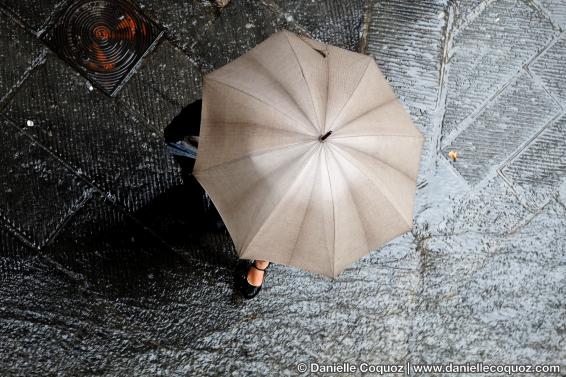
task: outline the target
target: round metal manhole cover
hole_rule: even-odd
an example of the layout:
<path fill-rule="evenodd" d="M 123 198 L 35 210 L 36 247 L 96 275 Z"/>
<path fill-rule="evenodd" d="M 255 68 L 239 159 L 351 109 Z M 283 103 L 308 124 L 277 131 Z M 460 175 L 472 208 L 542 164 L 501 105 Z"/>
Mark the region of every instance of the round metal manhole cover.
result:
<path fill-rule="evenodd" d="M 79 0 L 73 2 L 63 11 L 55 25 L 45 38 L 47 44 L 65 60 L 82 73 L 98 87 L 110 95 L 114 95 L 118 87 L 160 34 L 160 29 L 143 15 L 135 5 L 126 0 Z"/>

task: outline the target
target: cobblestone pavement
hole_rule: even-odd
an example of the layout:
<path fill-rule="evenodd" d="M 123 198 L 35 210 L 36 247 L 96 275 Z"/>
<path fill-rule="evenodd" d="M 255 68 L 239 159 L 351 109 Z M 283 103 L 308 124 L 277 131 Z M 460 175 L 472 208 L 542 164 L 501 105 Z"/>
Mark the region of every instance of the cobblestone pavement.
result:
<path fill-rule="evenodd" d="M 342 363 L 467 362 L 536 364 L 560 364 L 566 374 L 566 3 L 562 0 L 231 0 L 137 0 L 134 6 L 151 27 L 147 48 L 116 88 L 99 86 L 58 55 L 52 34 L 74 0 L 0 1 L 0 356 L 0 376 L 94 375 L 297 375 L 296 362 Z M 358 262 L 334 280 L 275 264 L 258 299 L 245 302 L 233 293 L 232 272 L 236 257 L 227 233 L 202 226 L 202 192 L 177 162 L 166 155 L 161 132 L 182 107 L 200 97 L 202 74 L 227 63 L 281 28 L 302 32 L 325 42 L 372 55 L 426 137 L 418 186 L 413 230 Z M 455 162 L 446 155 L 453 150 L 460 155 Z"/>

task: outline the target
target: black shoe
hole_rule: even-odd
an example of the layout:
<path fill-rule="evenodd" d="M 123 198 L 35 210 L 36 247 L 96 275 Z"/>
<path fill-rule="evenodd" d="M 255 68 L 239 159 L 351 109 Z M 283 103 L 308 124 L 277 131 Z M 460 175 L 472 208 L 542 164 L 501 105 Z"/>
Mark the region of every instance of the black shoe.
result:
<path fill-rule="evenodd" d="M 270 261 L 265 269 L 258 268 L 255 264 L 255 260 L 253 260 L 251 264 L 246 268 L 242 268 L 239 278 L 239 290 L 242 295 L 245 299 L 250 299 L 255 297 L 260 291 L 263 285 L 263 283 L 268 272 L 268 269 L 271 264 Z M 250 268 L 254 268 L 261 271 L 264 271 L 264 275 L 262 280 L 262 284 L 259 286 L 255 286 L 249 283 L 247 279 L 247 275 Z"/>

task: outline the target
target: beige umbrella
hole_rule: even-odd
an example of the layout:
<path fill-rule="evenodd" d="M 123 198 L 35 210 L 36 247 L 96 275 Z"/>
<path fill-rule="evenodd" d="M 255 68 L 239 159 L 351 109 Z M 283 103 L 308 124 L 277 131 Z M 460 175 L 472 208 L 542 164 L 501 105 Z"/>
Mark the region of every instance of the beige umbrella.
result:
<path fill-rule="evenodd" d="M 224 221 L 241 258 L 267 260 L 334 277 L 359 258 L 411 229 L 416 182 L 423 139 L 372 58 L 282 31 L 275 34 L 239 58 L 204 77 L 200 141 L 194 175 L 208 193 Z"/>

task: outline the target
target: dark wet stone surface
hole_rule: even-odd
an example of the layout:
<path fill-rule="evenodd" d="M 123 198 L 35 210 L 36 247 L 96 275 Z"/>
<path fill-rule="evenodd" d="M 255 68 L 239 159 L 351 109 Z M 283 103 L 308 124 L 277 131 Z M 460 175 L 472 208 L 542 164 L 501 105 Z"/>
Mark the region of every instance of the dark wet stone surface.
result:
<path fill-rule="evenodd" d="M 566 286 L 566 206 L 564 50 L 564 7 L 560 0 L 351 1 L 233 0 L 223 7 L 212 1 L 135 0 L 145 15 L 166 31 L 158 45 L 144 57 L 116 97 L 107 96 L 44 46 L 38 37 L 54 20 L 60 1 L 0 2 L 0 134 L 3 144 L 0 157 L 0 376 L 140 376 L 297 375 L 296 362 L 343 363 L 466 362 L 540 364 L 562 364 L 566 359 L 564 334 L 566 310 L 562 300 Z M 191 173 L 193 162 L 166 156 L 162 132 L 184 107 L 200 97 L 202 74 L 228 63 L 283 27 L 302 32 L 325 42 L 372 54 L 424 136 L 413 230 L 353 264 L 334 280 L 282 265 L 272 265 L 259 298 L 246 302 L 234 291 L 235 249 L 214 208 Z M 456 162 L 447 157 L 449 149 L 460 152 Z"/>
<path fill-rule="evenodd" d="M 87 184 L 66 169 L 51 155 L 30 138 L 23 134 L 10 122 L 0 117 L 0 139 L 4 143 L 0 151 L 0 160 L 4 162 L 0 175 L 0 218 L 17 233 L 26 239 L 35 247 L 42 246 L 62 225 L 66 218 L 74 212 L 89 195 Z"/>
<path fill-rule="evenodd" d="M 42 49 L 42 44 L 27 31 L 21 27 L 12 19 L 4 13 L 0 12 L 0 32 L 2 36 L 3 45 L 0 51 L 0 101 L 22 80 L 24 75 L 34 63 L 34 60 L 38 58 Z"/>
<path fill-rule="evenodd" d="M 291 28 L 283 14 L 277 14 L 269 8 L 261 5 L 252 0 L 231 1 L 215 20 L 198 33 L 198 38 L 190 48 L 192 55 L 197 62 L 207 71 L 224 65 L 246 52 L 275 32 L 284 28 Z"/>
<path fill-rule="evenodd" d="M 45 31 L 44 28 L 56 14 L 70 0 L 48 0 L 26 1 L 0 0 L 0 6 L 12 13 L 15 14 L 19 21 L 24 23 L 35 33 L 39 34 Z"/>
<path fill-rule="evenodd" d="M 158 191 L 180 181 L 172 159 L 166 155 L 161 137 L 119 107 L 113 102 L 98 91 L 89 90 L 89 83 L 56 57 L 49 55 L 45 63 L 36 69 L 7 106 L 5 115 L 46 147 L 57 156 L 71 165 L 79 175 L 83 175 L 100 188 L 107 191 L 126 207 L 134 210 L 146 204 L 153 191 Z M 28 120 L 33 122 L 33 126 L 28 126 Z"/>
<path fill-rule="evenodd" d="M 122 90 L 118 97 L 130 108 L 138 113 L 160 133 L 182 108 L 197 99 L 201 98 L 201 73 L 191 60 L 169 42 L 164 41 L 144 60 L 142 68 L 137 72 Z"/>

